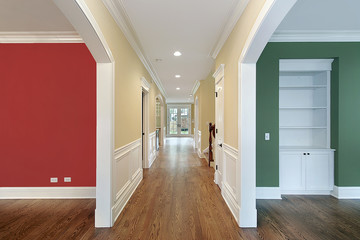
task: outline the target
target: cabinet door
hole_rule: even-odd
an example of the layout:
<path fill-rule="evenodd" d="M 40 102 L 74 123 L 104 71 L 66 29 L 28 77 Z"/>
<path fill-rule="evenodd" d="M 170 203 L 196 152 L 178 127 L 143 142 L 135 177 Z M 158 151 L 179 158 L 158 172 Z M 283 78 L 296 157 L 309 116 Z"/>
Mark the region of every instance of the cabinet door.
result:
<path fill-rule="evenodd" d="M 291 191 L 301 190 L 305 190 L 305 176 L 304 172 L 305 168 L 302 153 L 296 152 L 280 152 L 280 186 L 282 193 L 291 193 Z"/>
<path fill-rule="evenodd" d="M 334 153 L 323 152 L 325 153 L 319 152 L 310 152 L 310 155 L 307 155 L 306 160 L 306 190 L 332 190 L 333 182 L 333 173 L 332 160 L 331 155 Z"/>

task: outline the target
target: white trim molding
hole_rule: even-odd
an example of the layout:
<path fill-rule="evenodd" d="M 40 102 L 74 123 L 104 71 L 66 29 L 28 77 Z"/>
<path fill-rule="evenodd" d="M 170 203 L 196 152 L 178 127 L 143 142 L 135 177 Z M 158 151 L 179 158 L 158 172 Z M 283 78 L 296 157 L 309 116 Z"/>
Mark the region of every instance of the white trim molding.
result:
<path fill-rule="evenodd" d="M 145 77 L 141 77 L 140 79 L 141 81 L 141 85 L 142 89 L 143 89 L 148 92 L 149 92 L 151 84 L 147 81 Z"/>
<path fill-rule="evenodd" d="M 302 30 L 284 30 L 280 31 L 276 31 L 272 36 L 268 42 L 360 42 L 360 30 L 335 30 L 337 31 L 331 30 L 315 30 L 311 31 L 307 30 L 306 31 Z"/>
<path fill-rule="evenodd" d="M 81 199 L 96 198 L 96 187 L 0 187 L 0 199 Z"/>
<path fill-rule="evenodd" d="M 281 196 L 281 192 L 280 187 L 256 187 L 256 199 L 282 199 Z"/>
<path fill-rule="evenodd" d="M 0 32 L 0 43 L 83 43 L 84 41 L 76 31 L 48 31 L 26 32 L 20 31 L 22 32 Z"/>
<path fill-rule="evenodd" d="M 200 86 L 200 81 L 196 80 L 198 81 L 195 81 L 195 82 L 192 89 L 192 95 L 194 96 L 195 95 L 197 91 Z"/>
<path fill-rule="evenodd" d="M 246 8 L 248 3 L 249 3 L 249 0 L 240 0 L 236 5 L 233 10 L 230 14 L 228 19 L 226 23 L 221 29 L 222 32 L 218 35 L 219 37 L 215 45 L 212 50 L 209 54 L 213 59 L 217 59 L 216 58 L 235 26 L 243 12 Z"/>
<path fill-rule="evenodd" d="M 155 131 L 149 134 L 149 141 L 148 139 L 149 146 L 149 150 L 148 157 L 149 155 L 148 164 L 148 168 L 150 168 L 155 160 L 156 160 L 157 155 L 156 150 L 156 131 Z"/>
<path fill-rule="evenodd" d="M 216 163 L 221 165 L 222 170 L 221 174 L 216 177 L 218 179 L 217 181 L 221 189 L 222 195 L 234 217 L 239 225 L 240 209 L 240 205 L 237 196 L 236 191 L 238 191 L 236 184 L 236 163 L 238 160 L 238 150 L 223 142 L 223 159 L 222 163 Z M 218 171 L 216 171 L 216 174 L 220 174 L 220 166 Z"/>
<path fill-rule="evenodd" d="M 266 0 L 248 36 L 239 58 L 238 63 L 238 141 L 239 154 L 236 169 L 237 182 L 236 186 L 238 191 L 236 196 L 241 207 L 240 211 L 239 224 L 240 227 L 257 227 L 256 194 L 256 103 L 256 64 L 263 50 L 271 37 L 281 22 L 296 2 L 298 0 Z"/>
<path fill-rule="evenodd" d="M 360 199 L 360 187 L 342 187 L 334 186 L 334 190 L 331 193 L 331 195 L 339 199 Z"/>
<path fill-rule="evenodd" d="M 121 147 L 114 151 L 115 159 L 113 163 L 113 180 L 114 184 L 112 190 L 113 199 L 112 206 L 112 224 L 114 224 L 116 220 L 126 205 L 132 195 L 143 178 L 142 159 L 141 138 Z"/>
<path fill-rule="evenodd" d="M 112 227 L 112 215 L 111 211 L 112 189 L 114 183 L 112 181 L 112 170 L 114 159 L 114 87 L 115 72 L 114 58 L 102 32 L 94 16 L 86 4 L 84 0 L 52 0 L 62 12 L 80 35 L 97 63 L 96 83 L 97 82 L 97 103 L 96 153 L 96 198 L 95 221 L 95 227 Z"/>
<path fill-rule="evenodd" d="M 216 86 L 217 82 L 221 81 L 224 76 L 225 66 L 225 64 L 220 64 L 219 66 L 213 75 L 213 78 L 215 78 L 215 80 L 218 76 L 218 81 L 216 82 L 215 83 Z"/>
<path fill-rule="evenodd" d="M 145 54 L 137 35 L 137 34 L 132 25 L 129 17 L 126 12 L 125 8 L 122 1 L 108 0 L 102 0 L 102 1 L 112 16 L 119 27 L 122 31 L 139 58 L 147 70 L 162 94 L 167 99 L 167 95 L 162 83 L 151 62 Z"/>

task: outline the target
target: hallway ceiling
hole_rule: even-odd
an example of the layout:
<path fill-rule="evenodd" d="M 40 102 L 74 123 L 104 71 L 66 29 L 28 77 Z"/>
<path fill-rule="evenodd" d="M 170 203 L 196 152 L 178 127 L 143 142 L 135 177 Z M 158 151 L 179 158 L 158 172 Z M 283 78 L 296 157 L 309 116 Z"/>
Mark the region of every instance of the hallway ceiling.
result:
<path fill-rule="evenodd" d="M 334 31 L 356 31 L 360 30 L 360 16 L 359 12 L 360 8 L 360 0 L 355 0 L 298 0 L 294 6 L 279 26 L 276 32 L 283 31 Z"/>
<path fill-rule="evenodd" d="M 0 32 L 30 32 L 63 31 L 75 31 L 71 24 L 57 7 L 51 0 L 0 0 Z"/>
<path fill-rule="evenodd" d="M 123 9 L 128 19 L 130 25 L 143 53 L 161 82 L 167 95 L 167 102 L 181 102 L 194 101 L 190 95 L 196 81 L 205 79 L 210 72 L 213 73 L 214 60 L 211 55 L 213 50 L 217 43 L 236 6 L 241 2 L 247 2 L 244 0 L 183 0 L 179 1 L 159 0 L 112 0 L 113 3 Z M 180 51 L 183 55 L 177 58 L 172 54 L 176 51 Z M 175 78 L 175 75 L 181 75 L 181 78 Z M 180 91 L 175 89 L 180 87 Z"/>

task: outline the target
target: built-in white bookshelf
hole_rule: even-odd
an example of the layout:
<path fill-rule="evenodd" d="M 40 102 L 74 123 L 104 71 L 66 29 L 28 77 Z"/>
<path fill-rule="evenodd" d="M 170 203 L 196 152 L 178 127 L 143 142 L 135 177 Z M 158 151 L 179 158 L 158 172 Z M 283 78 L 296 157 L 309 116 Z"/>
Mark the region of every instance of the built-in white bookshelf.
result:
<path fill-rule="evenodd" d="M 330 86 L 331 68 L 333 59 L 288 59 L 284 60 L 280 60 L 279 85 L 279 127 L 280 165 L 280 186 L 282 194 L 329 194 L 333 187 L 334 173 L 333 175 L 334 150 L 330 149 Z"/>
<path fill-rule="evenodd" d="M 279 91 L 279 127 L 280 147 L 326 148 L 330 148 L 330 75 L 332 59 L 317 59 L 313 60 L 305 59 L 293 59 L 289 60 L 280 60 Z"/>

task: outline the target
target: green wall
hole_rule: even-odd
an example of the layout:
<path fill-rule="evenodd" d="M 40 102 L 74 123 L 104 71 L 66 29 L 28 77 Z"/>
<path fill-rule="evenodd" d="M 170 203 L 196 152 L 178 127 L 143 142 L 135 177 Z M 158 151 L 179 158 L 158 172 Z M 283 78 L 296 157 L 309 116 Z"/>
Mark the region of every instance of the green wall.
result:
<path fill-rule="evenodd" d="M 257 147 L 256 151 L 257 157 L 256 169 L 257 183 L 257 187 L 275 187 L 279 186 L 279 129 L 278 125 L 279 117 L 279 113 L 278 109 L 279 105 L 279 59 L 291 59 L 334 58 L 331 85 L 331 148 L 336 149 L 335 156 L 335 185 L 340 186 L 360 186 L 360 142 L 357 138 L 360 134 L 360 43 L 268 43 L 261 56 L 257 64 L 257 113 Z M 268 131 L 271 135 L 271 141 L 264 141 L 264 133 Z"/>

